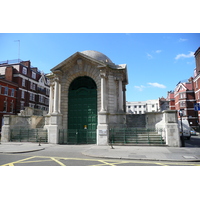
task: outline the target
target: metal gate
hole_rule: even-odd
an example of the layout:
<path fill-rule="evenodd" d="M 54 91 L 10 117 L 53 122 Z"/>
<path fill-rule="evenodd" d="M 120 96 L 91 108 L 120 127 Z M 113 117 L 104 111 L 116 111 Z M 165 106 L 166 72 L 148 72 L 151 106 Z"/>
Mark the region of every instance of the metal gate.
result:
<path fill-rule="evenodd" d="M 64 131 L 65 135 L 67 134 L 67 142 L 65 143 L 72 144 L 83 144 L 96 143 L 96 139 L 97 117 L 97 90 L 95 82 L 89 77 L 85 76 L 83 77 L 79 77 L 73 81 L 69 88 L 68 101 L 68 130 Z"/>
<path fill-rule="evenodd" d="M 92 144 L 96 143 L 96 130 L 82 129 L 84 130 L 70 129 L 60 129 L 59 132 L 59 144 Z"/>

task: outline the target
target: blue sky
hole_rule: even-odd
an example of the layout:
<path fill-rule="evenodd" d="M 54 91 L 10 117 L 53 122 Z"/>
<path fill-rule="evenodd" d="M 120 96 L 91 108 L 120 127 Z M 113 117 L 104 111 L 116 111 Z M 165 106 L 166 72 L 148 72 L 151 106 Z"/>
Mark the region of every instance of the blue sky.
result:
<path fill-rule="evenodd" d="M 79 52 L 86 50 L 95 50 L 101 52 L 106 55 L 116 64 L 127 64 L 129 83 L 127 86 L 127 101 L 143 101 L 151 99 L 156 99 L 160 97 L 166 97 L 167 91 L 174 90 L 177 83 L 181 80 L 187 79 L 193 76 L 193 72 L 195 67 L 195 62 L 194 53 L 200 45 L 200 33 L 194 33 L 181 34 L 175 33 L 22 33 L 0 33 L 0 61 L 15 59 L 17 59 L 19 55 L 19 42 L 15 41 L 20 39 L 20 59 L 25 60 L 30 60 L 33 66 L 38 68 L 48 74 L 52 68 L 79 50 Z"/>

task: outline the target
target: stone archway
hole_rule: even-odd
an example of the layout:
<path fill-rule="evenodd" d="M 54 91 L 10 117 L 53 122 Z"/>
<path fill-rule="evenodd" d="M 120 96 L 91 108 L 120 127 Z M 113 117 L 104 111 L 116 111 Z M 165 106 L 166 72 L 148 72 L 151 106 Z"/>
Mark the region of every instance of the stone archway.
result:
<path fill-rule="evenodd" d="M 92 143 L 96 143 L 96 139 L 97 119 L 97 88 L 96 84 L 93 79 L 87 76 L 82 76 L 73 80 L 71 84 L 70 85 L 68 93 L 68 143 L 74 144 Z"/>

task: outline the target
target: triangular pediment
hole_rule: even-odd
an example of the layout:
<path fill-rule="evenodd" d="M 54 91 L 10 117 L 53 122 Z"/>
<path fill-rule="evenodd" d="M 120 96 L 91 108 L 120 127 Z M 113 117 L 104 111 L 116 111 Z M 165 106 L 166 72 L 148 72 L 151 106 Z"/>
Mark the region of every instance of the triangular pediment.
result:
<path fill-rule="evenodd" d="M 48 85 L 46 81 L 46 79 L 43 73 L 38 81 L 39 85 L 42 86 Z"/>
<path fill-rule="evenodd" d="M 177 86 L 176 91 L 177 92 L 182 91 L 186 91 L 188 89 L 184 86 L 185 85 L 181 83 Z"/>
<path fill-rule="evenodd" d="M 65 60 L 60 63 L 50 70 L 53 72 L 57 70 L 59 70 L 63 68 L 65 66 L 72 63 L 76 64 L 77 60 L 82 58 L 82 59 L 86 60 L 90 62 L 92 62 L 97 65 L 99 65 L 103 67 L 107 66 L 106 65 L 106 64 L 100 61 L 94 59 L 82 53 L 78 52 L 76 52 L 76 53 L 69 57 Z"/>

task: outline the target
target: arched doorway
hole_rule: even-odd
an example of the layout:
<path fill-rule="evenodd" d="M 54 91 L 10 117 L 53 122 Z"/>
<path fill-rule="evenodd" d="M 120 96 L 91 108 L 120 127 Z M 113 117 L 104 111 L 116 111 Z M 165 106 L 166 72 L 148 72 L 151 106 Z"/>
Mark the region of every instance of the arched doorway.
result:
<path fill-rule="evenodd" d="M 77 78 L 70 84 L 68 96 L 68 143 L 71 144 L 91 144 L 96 143 L 96 139 L 97 119 L 97 88 L 96 84 L 93 79 L 87 76 L 83 76 Z"/>

